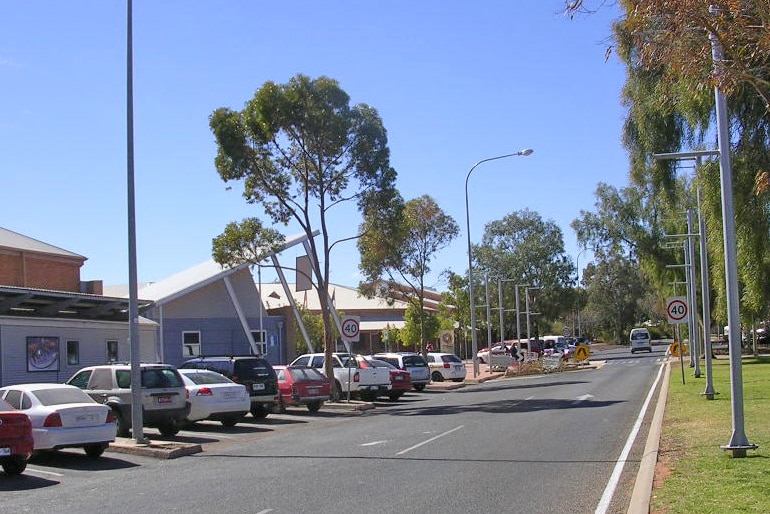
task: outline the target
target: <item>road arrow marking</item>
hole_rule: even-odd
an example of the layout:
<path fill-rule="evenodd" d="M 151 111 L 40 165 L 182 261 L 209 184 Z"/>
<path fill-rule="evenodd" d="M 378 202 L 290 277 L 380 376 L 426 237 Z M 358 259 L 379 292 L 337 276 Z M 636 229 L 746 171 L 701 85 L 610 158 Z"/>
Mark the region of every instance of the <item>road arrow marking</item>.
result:
<path fill-rule="evenodd" d="M 581 402 L 589 400 L 593 398 L 594 396 L 590 394 L 585 394 L 576 398 L 571 404 L 574 405 L 581 403 Z"/>

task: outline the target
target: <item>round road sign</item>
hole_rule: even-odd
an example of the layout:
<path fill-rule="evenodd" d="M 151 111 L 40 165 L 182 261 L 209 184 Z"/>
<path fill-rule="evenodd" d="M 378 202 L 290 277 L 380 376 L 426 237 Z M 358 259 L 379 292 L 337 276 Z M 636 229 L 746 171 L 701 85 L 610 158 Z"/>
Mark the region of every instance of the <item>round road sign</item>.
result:
<path fill-rule="evenodd" d="M 360 325 L 358 319 L 351 318 L 347 318 L 342 321 L 342 336 L 349 340 L 356 340 L 359 336 L 360 329 Z"/>
<path fill-rule="evenodd" d="M 686 302 L 683 298 L 676 297 L 670 299 L 667 303 L 666 309 L 669 320 L 672 324 L 683 323 L 687 322 L 688 312 L 688 306 Z"/>

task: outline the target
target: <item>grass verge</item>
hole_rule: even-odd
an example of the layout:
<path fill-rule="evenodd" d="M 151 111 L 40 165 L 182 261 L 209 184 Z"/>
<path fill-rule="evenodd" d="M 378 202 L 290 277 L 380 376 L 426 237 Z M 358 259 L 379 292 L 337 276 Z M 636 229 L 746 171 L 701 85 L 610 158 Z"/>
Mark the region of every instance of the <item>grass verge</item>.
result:
<path fill-rule="evenodd" d="M 725 358 L 713 361 L 712 381 L 717 395 L 714 400 L 707 400 L 702 394 L 706 387 L 705 365 L 702 378 L 695 379 L 685 361 L 685 384 L 682 384 L 682 373 L 678 362 L 671 362 L 670 384 L 660 444 L 660 450 L 651 502 L 651 512 L 658 514 L 693 513 L 770 513 L 770 401 L 770 358 L 743 358 L 742 369 L 745 426 L 744 431 L 749 443 L 759 445 L 757 450 L 748 450 L 746 458 L 733 458 L 731 451 L 724 451 L 719 447 L 729 443 L 732 435 L 732 409 L 729 360 Z"/>

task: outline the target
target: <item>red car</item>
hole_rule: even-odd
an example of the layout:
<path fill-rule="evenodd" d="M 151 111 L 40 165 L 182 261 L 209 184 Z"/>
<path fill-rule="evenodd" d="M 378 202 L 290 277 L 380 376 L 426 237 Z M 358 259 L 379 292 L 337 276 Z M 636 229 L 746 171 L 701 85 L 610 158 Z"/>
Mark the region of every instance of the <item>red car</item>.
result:
<path fill-rule="evenodd" d="M 387 393 L 391 401 L 396 401 L 407 392 L 411 390 L 412 385 L 411 380 L 411 375 L 408 371 L 400 369 L 388 362 L 370 357 L 366 356 L 358 356 L 357 358 L 362 367 L 370 367 L 387 368 L 390 373 L 391 388 Z"/>
<path fill-rule="evenodd" d="M 32 453 L 34 444 L 31 422 L 27 415 L 16 410 L 4 400 L 0 399 L 0 464 L 7 475 L 19 475 L 25 470 L 28 460 Z"/>
<path fill-rule="evenodd" d="M 287 406 L 300 406 L 305 405 L 310 412 L 317 412 L 325 401 L 329 400 L 331 389 L 331 382 L 319 371 L 314 367 L 296 365 L 298 366 L 273 366 L 277 375 L 279 394 L 279 400 L 276 407 L 279 412 L 285 412 Z"/>

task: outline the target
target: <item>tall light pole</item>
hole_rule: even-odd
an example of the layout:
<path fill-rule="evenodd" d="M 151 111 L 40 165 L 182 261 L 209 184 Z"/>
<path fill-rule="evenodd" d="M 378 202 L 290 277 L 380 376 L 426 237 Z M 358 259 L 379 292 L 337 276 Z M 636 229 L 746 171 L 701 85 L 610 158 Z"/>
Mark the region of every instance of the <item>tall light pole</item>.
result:
<path fill-rule="evenodd" d="M 470 318 L 472 345 L 473 373 L 475 378 L 479 373 L 479 364 L 477 358 L 478 346 L 476 330 L 475 331 L 476 324 L 475 303 L 473 289 L 473 262 L 470 226 L 468 191 L 468 183 L 471 173 L 481 164 L 490 161 L 516 156 L 527 156 L 532 154 L 533 150 L 529 149 L 525 149 L 517 152 L 480 160 L 471 167 L 466 176 L 465 185 L 466 230 L 467 234 L 468 259 L 469 263 L 468 274 L 468 285 L 470 305 Z"/>
<path fill-rule="evenodd" d="M 577 287 L 578 293 L 576 314 L 577 320 L 577 332 L 574 334 L 577 338 L 582 336 L 581 326 L 580 311 L 580 277 L 579 258 L 588 248 L 586 247 L 577 254 L 576 259 L 576 265 Z"/>

